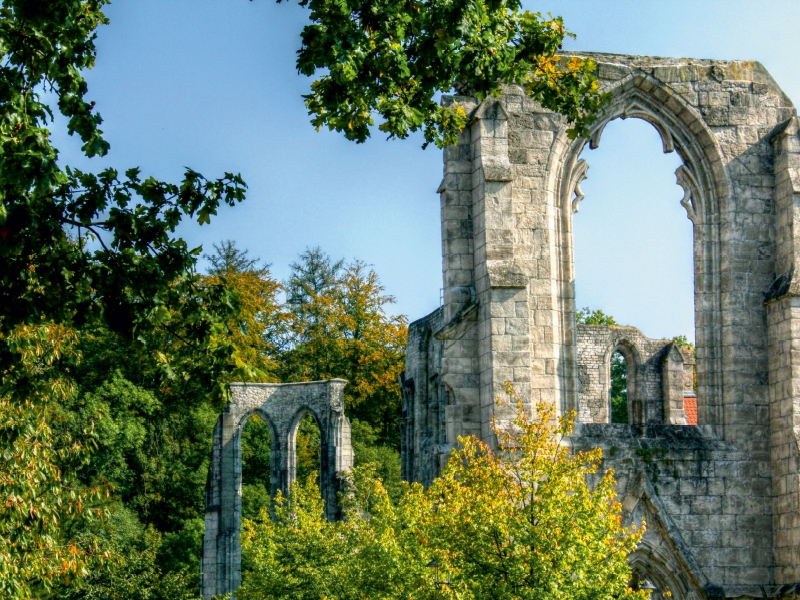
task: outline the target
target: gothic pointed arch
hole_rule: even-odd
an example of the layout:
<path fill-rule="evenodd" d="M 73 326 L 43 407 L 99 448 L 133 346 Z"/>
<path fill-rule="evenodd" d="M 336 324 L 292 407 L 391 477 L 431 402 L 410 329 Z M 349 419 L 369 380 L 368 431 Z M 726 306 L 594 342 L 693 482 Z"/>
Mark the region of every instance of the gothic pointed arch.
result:
<path fill-rule="evenodd" d="M 722 435 L 724 423 L 721 374 L 722 368 L 723 327 L 720 282 L 724 275 L 721 254 L 720 214 L 730 202 L 730 182 L 724 167 L 724 157 L 718 141 L 701 114 L 662 82 L 642 70 L 629 69 L 625 77 L 605 83 L 601 90 L 610 94 L 610 101 L 603 115 L 591 126 L 589 137 L 569 140 L 566 123 L 557 134 L 548 162 L 547 181 L 555 199 L 554 214 L 560 242 L 557 249 L 560 278 L 562 282 L 560 315 L 566 320 L 562 325 L 564 352 L 562 370 L 573 374 L 571 381 L 577 380 L 574 323 L 576 307 L 574 301 L 573 217 L 579 202 L 585 201 L 579 184 L 587 175 L 586 159 L 582 154 L 587 143 L 591 149 L 599 147 L 603 132 L 608 123 L 616 119 L 638 118 L 649 122 L 660 134 L 664 152 L 676 151 L 684 162 L 675 174 L 684 192 L 681 202 L 693 224 L 694 240 L 695 303 L 696 341 L 702 361 L 698 361 L 698 402 L 699 422 Z M 565 385 L 564 410 L 573 409 L 577 403 L 577 390 L 571 387 L 568 380 Z"/>
<path fill-rule="evenodd" d="M 325 381 L 279 384 L 230 383 L 231 399 L 215 425 L 206 490 L 205 523 L 200 594 L 207 600 L 216 595 L 235 591 L 241 583 L 241 549 L 239 538 L 242 514 L 242 475 L 241 436 L 242 426 L 256 413 L 270 425 L 272 447 L 270 480 L 273 494 L 279 490 L 286 496 L 294 476 L 294 438 L 300 421 L 306 413 L 311 414 L 319 426 L 321 442 L 320 463 L 320 490 L 325 503 L 325 514 L 330 520 L 341 517 L 337 497 L 344 473 L 354 465 L 350 436 L 350 424 L 344 413 L 344 380 L 336 379 Z"/>

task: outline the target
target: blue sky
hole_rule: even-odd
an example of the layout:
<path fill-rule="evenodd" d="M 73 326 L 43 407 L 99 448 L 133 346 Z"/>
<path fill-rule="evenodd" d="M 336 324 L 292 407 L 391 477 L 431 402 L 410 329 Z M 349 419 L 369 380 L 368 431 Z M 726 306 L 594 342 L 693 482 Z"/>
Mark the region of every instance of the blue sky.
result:
<path fill-rule="evenodd" d="M 359 146 L 330 131 L 314 132 L 301 99 L 311 81 L 295 72 L 294 61 L 307 11 L 292 3 L 277 4 L 269 0 L 118 0 L 106 9 L 112 23 L 99 31 L 97 67 L 88 74 L 90 98 L 96 101 L 112 151 L 108 157 L 89 161 L 80 157 L 77 142 L 58 130 L 54 133 L 64 163 L 90 168 L 138 166 L 158 178 L 177 180 L 187 165 L 213 178 L 227 171 L 240 172 L 249 184 L 248 200 L 233 209 L 224 209 L 210 226 L 186 225 L 180 232 L 194 246 L 231 238 L 271 265 L 277 278 L 287 277 L 288 266 L 305 247 L 318 245 L 335 257 L 359 258 L 375 266 L 388 292 L 398 299 L 394 310 L 415 319 L 438 307 L 441 278 L 439 203 L 435 191 L 441 179 L 442 153 L 433 147 L 422 151 L 420 137 L 388 142 L 380 135 Z M 678 203 L 683 193 L 675 184 L 676 155 L 663 155 L 656 131 L 642 122 L 631 120 L 609 124 L 598 150 L 584 152 L 591 168 L 583 189 L 586 195 L 575 221 L 576 283 L 579 305 L 599 308 L 652 337 L 693 334 L 691 225 Z M 703 58 L 759 60 L 791 98 L 799 102 L 800 6 L 796 0 L 708 0 L 678 1 L 555 0 L 525 3 L 527 9 L 562 15 L 578 39 L 565 44 L 566 49 Z"/>

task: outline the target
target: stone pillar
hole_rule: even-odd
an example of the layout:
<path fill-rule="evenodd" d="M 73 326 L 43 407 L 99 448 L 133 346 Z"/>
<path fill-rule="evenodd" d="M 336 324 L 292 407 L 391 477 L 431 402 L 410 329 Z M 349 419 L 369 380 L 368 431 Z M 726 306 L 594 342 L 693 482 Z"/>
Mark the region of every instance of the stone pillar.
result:
<path fill-rule="evenodd" d="M 241 549 L 239 541 L 239 534 L 241 515 L 241 498 L 239 491 L 241 476 L 241 458 L 238 446 L 239 438 L 234 416 L 226 411 L 219 418 L 214 431 L 214 440 L 212 448 L 212 459 L 206 491 L 205 527 L 203 553 L 201 568 L 201 587 L 205 598 L 235 590 L 241 584 Z"/>
<path fill-rule="evenodd" d="M 440 472 L 459 436 L 481 435 L 480 384 L 477 355 L 477 320 L 478 308 L 475 288 L 474 251 L 473 179 L 472 132 L 468 127 L 460 135 L 458 144 L 444 148 L 444 178 L 438 191 L 441 195 L 443 300 L 440 326 L 433 328 L 434 344 L 440 341 L 442 350 L 440 379 L 432 383 L 416 382 L 427 403 L 429 419 L 421 419 L 416 415 L 418 429 L 433 446 L 428 449 L 438 457 L 432 471 L 419 478 L 427 484 Z M 463 96 L 446 96 L 441 100 L 445 106 L 456 103 L 469 114 L 476 108 L 475 99 Z"/>
<path fill-rule="evenodd" d="M 503 411 L 496 413 L 495 400 L 505 395 L 504 382 L 511 382 L 522 399 L 530 399 L 531 387 L 530 309 L 528 302 L 528 276 L 514 259 L 515 219 L 512 192 L 512 174 L 508 154 L 508 116 L 500 101 L 491 98 L 486 100 L 478 109 L 471 127 L 471 134 L 474 260 L 475 287 L 479 304 L 478 323 L 478 352 L 480 376 L 481 438 L 490 444 L 495 443 L 491 423 L 493 414 L 502 422 L 513 418 L 514 406 Z"/>
<path fill-rule="evenodd" d="M 353 451 L 350 443 L 351 429 L 349 421 L 343 412 L 331 412 L 328 423 L 327 432 L 321 432 L 323 441 L 320 456 L 321 486 L 322 497 L 325 501 L 325 511 L 328 519 L 333 520 L 341 518 L 341 510 L 338 500 L 338 494 L 341 490 L 342 474 L 353 467 Z"/>
<path fill-rule="evenodd" d="M 280 491 L 284 497 L 288 497 L 291 485 L 296 479 L 296 432 L 299 427 L 299 423 L 303 415 L 295 415 L 296 421 L 289 421 L 285 423 L 280 432 L 279 439 L 285 448 L 281 462 L 277 466 L 278 477 L 280 484 Z"/>
<path fill-rule="evenodd" d="M 271 436 L 270 463 L 270 497 L 273 498 L 279 490 L 284 494 L 288 493 L 289 487 L 289 481 L 288 458 L 290 446 L 288 436 L 282 431 L 276 431 L 274 423 L 270 432 Z"/>
<path fill-rule="evenodd" d="M 439 190 L 441 197 L 443 284 L 442 326 L 434 331 L 435 340 L 442 342 L 441 382 L 436 384 L 445 386 L 435 394 L 424 394 L 428 401 L 434 404 L 438 398 L 439 407 L 430 406 L 430 413 L 444 413 L 444 444 L 436 449 L 439 459 L 436 471 L 423 478 L 426 483 L 432 479 L 431 475 L 438 475 L 442 465 L 460 436 L 481 435 L 480 380 L 477 353 L 477 322 L 478 308 L 474 274 L 473 158 L 471 141 L 472 137 L 471 129 L 467 128 L 461 133 L 458 144 L 444 149 L 444 178 Z M 443 98 L 444 105 L 456 103 L 469 114 L 477 107 L 473 98 L 458 96 Z M 438 446 L 442 440 L 436 439 L 439 423 L 430 423 L 427 433 Z M 418 381 L 418 386 L 428 385 Z"/>
<path fill-rule="evenodd" d="M 205 526 L 201 564 L 201 589 L 205 596 L 206 590 L 209 598 L 217 593 L 218 568 L 217 563 L 217 541 L 219 537 L 220 522 L 220 479 L 222 436 L 222 418 L 220 417 L 215 425 L 213 436 L 211 457 L 206 487 L 205 510 L 204 518 Z"/>
<path fill-rule="evenodd" d="M 768 292 L 766 301 L 768 325 L 771 445 L 774 503 L 774 548 L 776 584 L 786 584 L 800 581 L 800 471 L 798 463 L 798 444 L 800 428 L 800 283 L 798 277 L 800 250 L 800 121 L 794 116 L 772 139 L 775 155 L 775 199 L 777 262 L 778 277 Z"/>
<path fill-rule="evenodd" d="M 458 144 L 449 146 L 444 149 L 444 178 L 439 188 L 441 207 L 443 287 L 443 322 L 448 324 L 462 308 L 475 300 L 473 264 L 472 163 L 470 152 L 470 131 L 468 129 L 461 133 Z M 474 98 L 445 96 L 443 100 L 445 107 L 456 103 L 468 113 L 475 108 Z"/>

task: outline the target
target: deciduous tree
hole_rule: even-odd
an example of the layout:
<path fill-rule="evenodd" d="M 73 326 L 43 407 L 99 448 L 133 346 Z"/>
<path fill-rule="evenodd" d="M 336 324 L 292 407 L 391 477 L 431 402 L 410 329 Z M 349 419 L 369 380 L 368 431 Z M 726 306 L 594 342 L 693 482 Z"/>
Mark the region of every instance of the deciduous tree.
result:
<path fill-rule="evenodd" d="M 350 381 L 345 390 L 345 401 L 349 415 L 367 422 L 378 431 L 383 442 L 393 442 L 396 437 L 395 422 L 400 400 L 397 379 L 403 368 L 407 328 L 405 317 L 388 315 L 385 309 L 395 302 L 393 297 L 385 295 L 377 273 L 362 262 L 336 263 L 318 249 L 308 250 L 294 266 L 288 285 L 290 308 L 291 347 L 284 355 L 284 381 L 307 381 L 338 377 Z"/>
<path fill-rule="evenodd" d="M 499 445 L 496 451 L 473 437 L 461 438 L 443 473 L 426 491 L 418 484 L 407 486 L 396 507 L 390 501 L 386 490 L 368 466 L 354 468 L 344 498 L 345 520 L 331 523 L 325 520 L 318 489 L 313 479 L 293 487 L 289 501 L 278 498 L 275 520 L 246 521 L 241 541 L 250 567 L 236 596 L 242 600 L 276 598 L 354 600 L 358 598 L 391 599 L 452 598 L 566 600 L 610 600 L 646 598 L 646 593 L 629 589 L 632 574 L 626 558 L 640 539 L 643 528 L 623 527 L 612 471 L 600 472 L 601 451 L 572 454 L 562 439 L 571 433 L 571 414 L 556 420 L 552 406 L 538 403 L 535 416 L 528 416 L 511 389 L 517 417 L 510 429 L 496 429 Z M 427 568 L 434 560 L 438 569 Z"/>
<path fill-rule="evenodd" d="M 618 325 L 613 316 L 605 314 L 602 310 L 596 310 L 592 311 L 589 307 L 585 307 L 576 312 L 576 323 L 580 324 L 595 325 L 604 325 L 613 326 Z"/>
<path fill-rule="evenodd" d="M 108 21 L 101 10 L 106 0 L 3 0 L 0 14 L 0 102 L 3 110 L 0 119 L 0 265 L 0 333 L 9 333 L 18 324 L 36 324 L 42 315 L 54 322 L 80 326 L 95 314 L 101 314 L 110 328 L 144 345 L 167 332 L 193 348 L 193 360 L 179 365 L 164 363 L 165 373 L 184 371 L 213 388 L 220 372 L 228 369 L 232 349 L 218 339 L 232 302 L 222 286 L 199 287 L 194 268 L 199 249 L 191 251 L 174 232 L 184 217 L 206 224 L 221 204 L 235 204 L 244 198 L 245 183 L 233 173 L 212 181 L 189 169 L 181 182 L 172 184 L 144 176 L 134 167 L 121 174 L 111 168 L 95 174 L 60 166 L 48 127 L 56 109 L 66 118 L 69 133 L 80 137 L 85 156 L 104 156 L 109 148 L 99 127 L 102 121 L 93 102 L 86 101 L 87 87 L 82 71 L 95 65 L 95 28 Z M 16 358 L 0 343 L 0 363 L 10 365 Z"/>
<path fill-rule="evenodd" d="M 426 142 L 442 146 L 454 142 L 466 123 L 466 114 L 457 104 L 447 108 L 438 103 L 437 94 L 450 92 L 454 86 L 480 100 L 500 92 L 502 84 L 520 84 L 529 95 L 545 107 L 564 115 L 571 124 L 570 135 L 584 134 L 607 98 L 598 93 L 594 62 L 575 58 L 565 63 L 556 55 L 568 33 L 561 18 L 522 10 L 520 0 L 503 0 L 495 2 L 452 2 L 448 0 L 350 0 L 344 3 L 333 0 L 300 0 L 311 9 L 311 24 L 304 28 L 296 66 L 306 76 L 324 72 L 313 83 L 305 101 L 314 125 L 342 132 L 349 139 L 362 142 L 369 137 L 375 114 L 380 116 L 379 129 L 393 138 L 406 138 L 412 131 L 423 130 Z"/>
<path fill-rule="evenodd" d="M 40 598 L 56 585 L 86 576 L 91 565 L 97 566 L 108 555 L 93 536 L 78 538 L 70 533 L 70 525 L 77 521 L 101 518 L 101 510 L 91 507 L 92 501 L 108 490 L 101 486 L 90 488 L 81 484 L 76 472 L 88 461 L 88 452 L 97 441 L 92 421 L 76 435 L 62 427 L 59 421 L 59 403 L 75 393 L 73 382 L 59 369 L 59 360 L 73 351 L 76 339 L 75 333 L 66 327 L 43 323 L 35 326 L 18 325 L 12 332 L 0 336 L 0 341 L 18 357 L 13 366 L 0 369 L 0 449 L 0 526 L 0 596 L 8 598 Z"/>
<path fill-rule="evenodd" d="M 431 512 L 424 525 L 441 566 L 452 571 L 453 589 L 463 588 L 472 597 L 486 599 L 611 599 L 645 597 L 627 588 L 632 574 L 626 558 L 641 537 L 642 529 L 622 527 L 613 471 L 600 472 L 602 450 L 573 453 L 562 441 L 571 434 L 574 413 L 557 418 L 552 404 L 536 403 L 534 416 L 529 416 L 513 390 L 507 385 L 510 401 L 516 404 L 516 417 L 510 427 L 494 428 L 499 443 L 496 451 L 475 438 L 462 438 L 442 475 L 428 490 Z"/>
<path fill-rule="evenodd" d="M 248 258 L 248 250 L 239 250 L 231 239 L 213 245 L 215 252 L 205 256 L 211 264 L 208 277 L 201 278 L 202 285 L 223 286 L 236 297 L 236 312 L 227 323 L 227 338 L 237 350 L 233 356 L 237 364 L 239 380 L 270 382 L 279 381 L 281 353 L 288 334 L 287 314 L 279 297 L 284 287 L 272 277 L 268 265 L 259 264 L 259 258 Z"/>

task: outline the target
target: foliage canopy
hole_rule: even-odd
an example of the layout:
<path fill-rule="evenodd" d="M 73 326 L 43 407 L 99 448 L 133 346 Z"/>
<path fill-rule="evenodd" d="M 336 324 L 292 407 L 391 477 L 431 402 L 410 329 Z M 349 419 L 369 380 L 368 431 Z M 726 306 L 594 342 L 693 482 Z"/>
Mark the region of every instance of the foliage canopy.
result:
<path fill-rule="evenodd" d="M 108 491 L 101 486 L 90 488 L 81 485 L 74 472 L 86 464 L 89 451 L 97 441 L 92 422 L 75 435 L 61 427 L 58 418 L 58 402 L 74 394 L 74 385 L 58 368 L 62 356 L 73 351 L 76 340 L 75 333 L 63 326 L 19 326 L 10 336 L 0 338 L 19 358 L 16 368 L 0 371 L 0 489 L 0 593 L 5 598 L 34 598 L 52 589 L 57 583 L 85 575 L 91 565 L 107 557 L 94 538 L 79 539 L 71 534 L 70 525 L 85 519 L 97 519 L 103 515 L 99 509 L 90 509 L 91 502 Z"/>
<path fill-rule="evenodd" d="M 378 128 L 393 138 L 404 138 L 417 129 L 424 132 L 425 144 L 434 143 L 441 147 L 455 142 L 468 117 L 460 106 L 444 107 L 437 100 L 438 93 L 448 93 L 453 87 L 480 100 L 499 93 L 503 84 L 520 84 L 530 96 L 545 107 L 561 114 L 571 123 L 571 136 L 584 135 L 607 98 L 598 92 L 594 62 L 576 58 L 562 62 L 557 54 L 567 33 L 561 18 L 523 11 L 520 0 L 470 2 L 445 0 L 347 0 L 301 0 L 301 5 L 309 6 L 311 23 L 304 28 L 297 63 L 298 71 L 310 76 L 325 70 L 311 85 L 311 93 L 304 97 L 314 125 L 342 132 L 347 139 L 363 142 L 369 137 L 374 113 L 383 119 Z"/>
<path fill-rule="evenodd" d="M 400 405 L 398 378 L 403 369 L 407 326 L 406 317 L 387 314 L 387 310 L 395 301 L 394 297 L 386 295 L 376 272 L 363 262 L 334 261 L 318 248 L 307 250 L 294 265 L 287 287 L 289 291 L 288 296 L 290 344 L 282 357 L 282 381 L 306 381 L 341 378 L 349 382 L 345 389 L 345 405 L 349 415 L 367 422 L 380 433 L 381 438 L 394 444 L 400 441 L 395 421 Z"/>
<path fill-rule="evenodd" d="M 596 310 L 592 311 L 589 307 L 585 307 L 576 312 L 576 323 L 590 325 L 604 325 L 613 326 L 618 324 L 613 316 L 605 314 L 602 310 Z"/>
<path fill-rule="evenodd" d="M 509 390 L 518 412 L 511 430 L 495 430 L 500 443 L 497 452 L 473 437 L 461 438 L 442 476 L 427 491 L 417 484 L 407 486 L 396 507 L 390 501 L 386 490 L 368 467 L 355 468 L 344 498 L 345 520 L 329 523 L 324 518 L 319 492 L 312 478 L 293 487 L 290 500 L 278 498 L 275 520 L 246 521 L 242 541 L 249 567 L 237 596 L 243 600 L 274 598 L 315 599 L 414 599 L 434 598 L 595 599 L 646 598 L 646 593 L 630 590 L 631 569 L 626 560 L 640 538 L 644 528 L 623 527 L 612 472 L 598 473 L 602 453 L 598 450 L 571 455 L 561 439 L 570 433 L 572 415 L 555 420 L 553 407 L 539 403 L 536 418 L 528 418 L 515 395 Z M 435 560 L 440 570 L 427 568 Z"/>

